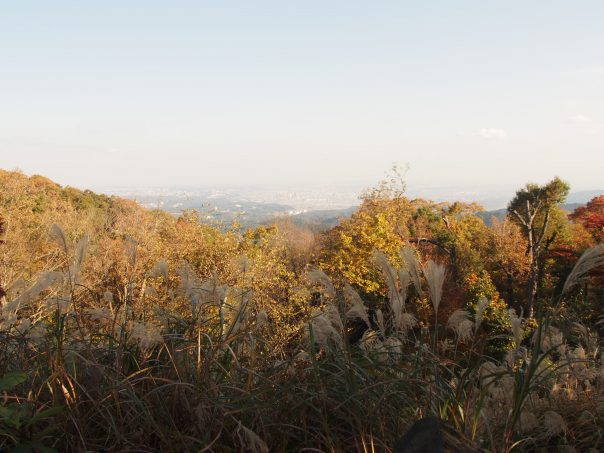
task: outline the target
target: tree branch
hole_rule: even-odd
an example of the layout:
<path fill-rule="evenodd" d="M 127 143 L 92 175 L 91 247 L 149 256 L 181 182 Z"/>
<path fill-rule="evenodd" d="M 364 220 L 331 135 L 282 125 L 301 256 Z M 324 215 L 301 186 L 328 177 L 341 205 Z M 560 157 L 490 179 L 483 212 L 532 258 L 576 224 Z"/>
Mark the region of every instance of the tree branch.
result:
<path fill-rule="evenodd" d="M 446 247 L 444 246 L 438 241 L 432 239 L 426 238 L 408 238 L 407 240 L 410 242 L 415 243 L 419 245 L 421 242 L 425 242 L 433 245 L 439 248 L 449 255 L 452 256 L 452 251 Z"/>

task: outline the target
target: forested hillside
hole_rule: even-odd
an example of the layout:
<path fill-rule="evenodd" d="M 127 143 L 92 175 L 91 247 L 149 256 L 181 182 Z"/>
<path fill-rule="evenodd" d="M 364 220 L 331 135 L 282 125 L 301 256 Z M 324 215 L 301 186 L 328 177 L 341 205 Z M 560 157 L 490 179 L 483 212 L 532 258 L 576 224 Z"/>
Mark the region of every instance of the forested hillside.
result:
<path fill-rule="evenodd" d="M 561 179 L 520 187 L 502 218 L 484 219 L 480 205 L 406 198 L 403 188 L 385 182 L 363 196 L 360 207 L 327 231 L 316 231 L 286 219 L 253 228 L 205 223 L 194 210 L 176 217 L 159 210 L 146 210 L 131 201 L 61 186 L 45 178 L 0 170 L 0 435 L 0 450 L 26 451 L 392 451 L 395 442 L 416 419 L 433 414 L 444 419 L 470 443 L 490 451 L 600 451 L 604 450 L 604 368 L 601 346 L 604 333 L 604 195 L 569 213 L 563 209 L 570 187 Z"/>

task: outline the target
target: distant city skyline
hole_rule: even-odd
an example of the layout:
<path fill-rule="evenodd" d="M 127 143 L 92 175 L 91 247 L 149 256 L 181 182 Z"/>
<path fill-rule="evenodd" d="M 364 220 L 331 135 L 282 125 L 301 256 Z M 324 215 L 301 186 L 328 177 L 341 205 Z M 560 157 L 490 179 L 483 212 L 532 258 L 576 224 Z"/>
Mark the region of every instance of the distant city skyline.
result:
<path fill-rule="evenodd" d="M 191 186 L 145 187 L 141 186 L 121 187 L 93 187 L 96 192 L 109 194 L 137 200 L 148 208 L 159 207 L 171 210 L 174 203 L 181 205 L 183 201 L 196 209 L 205 203 L 212 204 L 214 200 L 233 205 L 238 202 L 257 204 L 272 204 L 288 206 L 297 211 L 305 211 L 342 209 L 360 205 L 361 195 L 371 187 L 356 185 L 296 186 L 284 185 L 263 186 L 259 185 L 223 186 Z M 487 210 L 505 209 L 518 187 L 482 186 L 473 190 L 457 187 L 408 187 L 403 194 L 409 198 L 421 198 L 438 202 L 476 202 Z M 604 188 L 585 191 L 572 190 L 567 200 L 568 203 L 585 203 L 596 195 L 604 195 Z"/>
<path fill-rule="evenodd" d="M 318 186 L 330 184 L 369 187 L 381 179 L 393 162 L 411 165 L 406 177 L 409 190 L 452 187 L 480 193 L 484 187 L 498 188 L 502 196 L 530 181 L 544 182 L 557 175 L 569 182 L 574 190 L 601 189 L 604 164 L 604 1 L 485 2 L 462 0 L 456 2 L 246 1 L 53 1 L 22 1 L 0 3 L 0 167 L 45 175 L 59 183 L 82 188 L 196 185 Z"/>

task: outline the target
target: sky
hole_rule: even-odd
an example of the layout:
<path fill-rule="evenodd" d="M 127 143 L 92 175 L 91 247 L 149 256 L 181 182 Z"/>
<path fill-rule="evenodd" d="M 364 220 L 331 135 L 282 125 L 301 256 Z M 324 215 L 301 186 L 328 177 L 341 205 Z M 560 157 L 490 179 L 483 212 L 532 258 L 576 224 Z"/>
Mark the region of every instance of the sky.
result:
<path fill-rule="evenodd" d="M 0 168 L 43 174 L 61 183 L 78 187 L 258 184 L 364 184 L 379 180 L 394 162 L 410 165 L 406 178 L 411 187 L 515 187 L 530 181 L 545 182 L 557 174 L 578 190 L 604 188 L 604 1 L 465 1 L 311 1 L 188 1 L 0 0 Z"/>

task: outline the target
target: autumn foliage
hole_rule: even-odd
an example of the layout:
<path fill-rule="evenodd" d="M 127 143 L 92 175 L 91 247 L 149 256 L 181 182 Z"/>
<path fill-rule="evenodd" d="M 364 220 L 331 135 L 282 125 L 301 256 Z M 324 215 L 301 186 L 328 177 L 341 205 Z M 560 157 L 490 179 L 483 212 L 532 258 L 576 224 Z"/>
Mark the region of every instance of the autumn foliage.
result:
<path fill-rule="evenodd" d="M 562 207 L 569 186 L 558 178 L 542 186 L 530 184 L 518 191 L 505 219 L 484 222 L 478 204 L 410 199 L 387 183 L 365 193 L 356 212 L 323 232 L 281 218 L 253 228 L 205 223 L 194 210 L 175 217 L 160 210 L 146 210 L 131 201 L 63 187 L 43 177 L 0 171 L 0 423 L 0 449 L 26 451 L 255 451 L 390 451 L 396 440 L 415 418 L 432 414 L 446 419 L 475 443 L 491 451 L 604 448 L 604 377 L 601 358 L 604 248 L 604 195 L 567 214 Z"/>

